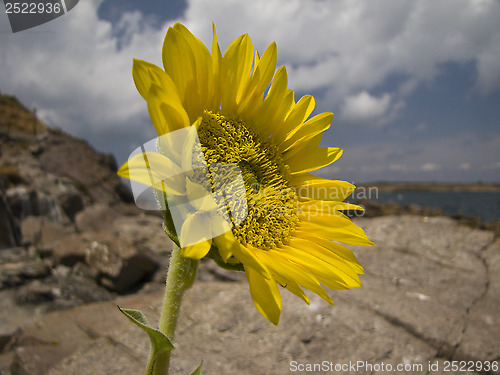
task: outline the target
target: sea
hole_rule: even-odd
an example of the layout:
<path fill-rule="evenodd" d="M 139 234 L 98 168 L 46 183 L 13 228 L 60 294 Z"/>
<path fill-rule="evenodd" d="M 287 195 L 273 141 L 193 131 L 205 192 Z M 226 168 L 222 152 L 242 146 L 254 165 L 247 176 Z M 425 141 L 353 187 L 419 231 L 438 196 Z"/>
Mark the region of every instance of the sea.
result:
<path fill-rule="evenodd" d="M 500 220 L 500 192 L 472 192 L 418 191 L 403 191 L 385 192 L 379 191 L 376 198 L 372 193 L 371 199 L 379 203 L 383 203 L 392 201 L 404 206 L 412 204 L 442 209 L 445 214 L 452 216 L 458 214 L 462 214 L 468 217 L 480 217 L 485 223 L 496 220 Z"/>

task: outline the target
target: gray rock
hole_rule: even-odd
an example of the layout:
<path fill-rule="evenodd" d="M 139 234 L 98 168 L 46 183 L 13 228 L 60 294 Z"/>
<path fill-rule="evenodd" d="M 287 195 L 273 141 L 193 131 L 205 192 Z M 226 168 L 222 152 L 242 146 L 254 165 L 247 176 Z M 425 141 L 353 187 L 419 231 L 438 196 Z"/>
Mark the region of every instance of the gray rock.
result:
<path fill-rule="evenodd" d="M 95 204 L 87 207 L 82 211 L 77 214 L 75 218 L 75 223 L 77 228 L 80 232 L 91 231 L 103 231 L 111 228 L 113 221 L 113 213 L 109 206 L 104 204 Z"/>
<path fill-rule="evenodd" d="M 21 244 L 21 235 L 18 220 L 16 220 L 8 203 L 6 193 L 3 184 L 0 179 L 0 249 L 5 248 L 17 246 Z"/>
<path fill-rule="evenodd" d="M 116 173 L 116 162 L 112 160 L 112 156 L 102 154 L 97 152 L 86 142 L 82 140 L 76 139 L 60 131 L 49 128 L 48 135 L 41 143 L 44 151 L 38 156 L 39 164 L 43 171 L 52 173 L 57 176 L 65 176 L 71 180 L 92 202 L 99 202 L 107 204 L 114 204 L 124 200 L 128 202 L 132 202 L 132 196 L 130 192 L 123 188 L 123 185 Z"/>
<path fill-rule="evenodd" d="M 87 248 L 93 240 L 93 236 L 88 234 L 72 234 L 60 240 L 54 248 L 52 254 L 52 259 L 55 265 L 61 264 L 67 266 L 73 266 L 79 262 L 84 262 L 86 254 Z"/>
<path fill-rule="evenodd" d="M 41 259 L 29 255 L 27 250 L 23 248 L 13 248 L 11 249 L 3 250 L 0 254 L 0 276 L 0 289 L 3 289 L 20 285 L 24 283 L 28 280 L 44 278 L 50 274 L 50 268 L 48 264 Z"/>
<path fill-rule="evenodd" d="M 98 276 L 100 282 L 109 289 L 120 293 L 124 293 L 137 285 L 140 281 L 151 277 L 157 269 L 158 265 L 154 258 L 153 254 L 146 250 L 136 247 L 128 240 L 101 235 L 100 239 L 92 242 L 87 248 L 86 253 L 86 262 Z"/>
<path fill-rule="evenodd" d="M 6 193 L 7 202 L 15 217 L 21 220 L 29 216 L 41 216 L 45 217 L 51 221 L 65 224 L 69 221 L 58 201 L 52 196 L 37 190 L 24 186 L 17 186 L 7 190 Z"/>
<path fill-rule="evenodd" d="M 33 245 L 40 249 L 52 248 L 57 242 L 75 232 L 74 226 L 63 225 L 57 222 L 53 222 L 44 217 L 38 216 L 29 216 L 21 221 L 21 231 L 24 245 Z"/>
<path fill-rule="evenodd" d="M 136 245 L 127 237 L 119 238 L 108 231 L 102 232 L 87 232 L 71 235 L 61 240 L 55 247 L 52 254 L 52 258 L 55 264 L 72 267 L 79 263 L 84 263 L 88 265 L 90 274 L 96 281 L 111 290 L 121 293 L 129 292 L 141 282 L 152 278 L 158 267 L 157 256 L 146 248 Z"/>
<path fill-rule="evenodd" d="M 38 279 L 34 281 L 25 285 L 18 289 L 15 298 L 16 303 L 20 305 L 27 304 L 38 304 L 49 301 L 54 301 L 60 293 L 59 289 L 45 283 L 41 283 Z"/>
<path fill-rule="evenodd" d="M 65 191 L 58 195 L 59 202 L 65 213 L 70 219 L 70 220 L 74 221 L 76 214 L 84 209 L 85 205 L 85 200 L 81 193 L 75 189 L 66 191 Z"/>
<path fill-rule="evenodd" d="M 310 306 L 286 291 L 282 292 L 283 306 L 280 324 L 277 328 L 265 320 L 253 306 L 246 282 L 197 282 L 184 298 L 176 338 L 177 349 L 173 353 L 173 374 L 188 374 L 203 360 L 203 372 L 210 374 L 288 374 L 294 372 L 294 365 L 320 363 L 347 364 L 353 360 L 373 365 L 402 364 L 424 366 L 408 373 L 446 374 L 444 366 L 446 360 L 499 360 L 500 321 L 498 317 L 500 278 L 500 249 L 490 232 L 461 227 L 450 219 L 401 216 L 358 220 L 376 244 L 377 248 L 356 248 L 355 252 L 365 268 L 366 274 L 362 276 L 363 287 L 350 291 L 332 292 L 336 306 L 331 306 L 312 294 Z M 151 322 L 156 322 L 161 310 L 163 290 L 149 294 L 122 297 L 110 302 L 97 303 L 51 313 L 24 324 L 9 353 L 14 353 L 16 366 L 23 369 L 39 368 L 37 374 L 136 374 L 141 372 L 148 353 L 149 342 L 148 337 L 118 312 L 116 306 L 141 309 Z M 384 372 L 364 369 L 330 372 L 335 373 L 360 374 Z M 428 363 L 439 365 L 438 371 L 428 371 Z M 52 353 L 54 341 L 58 343 L 58 353 Z M 31 337 L 32 345 L 25 339 Z M 24 355 L 20 348 L 30 354 Z"/>

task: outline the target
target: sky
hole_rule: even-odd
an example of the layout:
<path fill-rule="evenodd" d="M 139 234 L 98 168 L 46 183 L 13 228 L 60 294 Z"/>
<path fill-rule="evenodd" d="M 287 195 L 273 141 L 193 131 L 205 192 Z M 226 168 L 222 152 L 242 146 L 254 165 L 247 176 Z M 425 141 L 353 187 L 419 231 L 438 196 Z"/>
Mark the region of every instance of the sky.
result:
<path fill-rule="evenodd" d="M 496 0 L 338 0 L 81 0 L 78 5 L 65 15 L 38 27 L 16 33 L 11 31 L 2 1 L 0 8 L 0 92 L 17 96 L 28 108 L 37 108 L 37 114 L 47 123 L 86 140 L 100 151 L 113 153 L 120 166 L 135 148 L 156 136 L 145 103 L 135 89 L 131 75 L 132 58 L 140 58 L 161 66 L 161 47 L 166 30 L 176 22 L 182 22 L 207 45 L 211 47 L 213 21 L 216 25 L 222 52 L 239 35 L 249 33 L 255 47 L 261 52 L 275 40 L 278 47 L 278 66 L 286 65 L 289 77 L 289 87 L 296 91 L 296 99 L 305 94 L 313 94 L 317 102 L 314 114 L 326 111 L 335 113 L 332 126 L 323 136 L 322 145 L 344 148 L 342 158 L 317 173 L 323 176 L 357 183 L 376 181 L 500 182 L 500 1 Z"/>

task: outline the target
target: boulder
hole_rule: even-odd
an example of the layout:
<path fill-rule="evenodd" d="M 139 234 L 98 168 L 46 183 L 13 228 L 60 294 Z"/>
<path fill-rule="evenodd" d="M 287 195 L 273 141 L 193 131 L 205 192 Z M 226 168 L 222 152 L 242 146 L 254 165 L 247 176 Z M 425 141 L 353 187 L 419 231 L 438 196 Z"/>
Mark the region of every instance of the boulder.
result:
<path fill-rule="evenodd" d="M 45 261 L 39 258 L 30 256 L 27 250 L 23 248 L 17 247 L 0 251 L 0 289 L 9 288 L 23 284 L 28 280 L 44 278 L 50 274 L 50 267 Z"/>
<path fill-rule="evenodd" d="M 103 285 L 109 289 L 120 293 L 124 293 L 137 286 L 140 282 L 152 277 L 158 267 L 158 263 L 155 260 L 153 254 L 143 248 L 139 248 L 133 245 L 131 241 L 125 239 L 117 238 L 111 236 L 101 235 L 99 239 L 91 242 L 86 251 L 86 262 L 97 276 L 98 281 Z"/>
<path fill-rule="evenodd" d="M 18 222 L 14 216 L 7 201 L 6 192 L 0 180 L 0 249 L 20 245 L 21 241 L 21 235 L 19 227 Z"/>
<path fill-rule="evenodd" d="M 110 290 L 122 293 L 129 292 L 140 283 L 152 278 L 158 267 L 157 257 L 149 249 L 134 245 L 130 239 L 116 237 L 113 233 L 101 231 L 102 232 L 87 232 L 71 235 L 61 240 L 53 250 L 52 258 L 55 264 L 73 267 L 79 262 L 88 265 L 90 275 L 98 282 Z"/>
<path fill-rule="evenodd" d="M 20 220 L 21 220 L 29 216 L 42 216 L 53 222 L 66 224 L 70 221 L 65 214 L 57 199 L 50 195 L 29 187 L 20 185 L 9 189 L 6 192 L 7 203 L 12 211 L 13 215 Z"/>
<path fill-rule="evenodd" d="M 85 208 L 84 210 L 75 215 L 75 223 L 77 228 L 80 232 L 91 231 L 102 231 L 111 228 L 113 221 L 113 213 L 111 209 L 108 205 L 102 204 L 95 204 Z"/>
<path fill-rule="evenodd" d="M 85 259 L 87 248 L 93 240 L 93 236 L 86 234 L 73 234 L 60 240 L 54 248 L 52 254 L 52 259 L 55 265 L 59 264 L 71 267 L 80 262 L 85 262 Z"/>
<path fill-rule="evenodd" d="M 75 232 L 74 227 L 72 226 L 63 225 L 57 222 L 52 222 L 43 217 L 37 216 L 29 216 L 22 220 L 21 225 L 23 244 L 28 245 L 33 245 L 41 249 L 53 248 L 56 243 L 69 235 Z"/>
<path fill-rule="evenodd" d="M 111 154 L 102 154 L 94 150 L 87 142 L 72 137 L 59 130 L 48 128 L 48 135 L 41 143 L 42 151 L 38 157 L 40 167 L 45 171 L 58 176 L 64 176 L 70 179 L 83 192 L 89 197 L 92 202 L 99 202 L 107 204 L 113 204 L 121 201 L 125 201 L 129 202 L 133 201 L 132 194 L 127 189 L 123 189 L 123 185 L 116 173 L 116 162 Z"/>

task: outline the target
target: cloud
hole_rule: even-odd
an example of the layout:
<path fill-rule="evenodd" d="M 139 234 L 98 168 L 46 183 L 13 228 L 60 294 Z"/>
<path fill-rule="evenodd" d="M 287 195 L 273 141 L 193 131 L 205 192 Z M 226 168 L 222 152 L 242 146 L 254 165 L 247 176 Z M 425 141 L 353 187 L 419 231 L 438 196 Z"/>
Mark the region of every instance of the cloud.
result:
<path fill-rule="evenodd" d="M 287 64 L 290 87 L 299 91 L 318 91 L 317 103 L 320 110 L 340 111 L 340 117 L 355 122 L 387 124 L 396 119 L 405 107 L 409 95 L 423 83 L 431 85 L 444 63 L 474 62 L 477 80 L 473 83 L 479 92 L 486 95 L 500 91 L 500 30 L 497 25 L 500 14 L 500 2 L 493 0 L 456 0 L 405 2 L 398 0 L 362 1 L 290 0 L 189 0 L 182 21 L 210 47 L 212 36 L 211 22 L 215 21 L 222 50 L 241 33 L 249 33 L 257 49 L 262 52 L 272 41 L 277 41 L 279 64 Z M 141 12 L 126 12 L 114 24 L 98 18 L 97 11 L 103 0 L 87 0 L 78 4 L 69 14 L 30 31 L 16 34 L 0 32 L 0 69 L 1 91 L 16 95 L 30 107 L 36 106 L 43 119 L 120 155 L 122 162 L 130 149 L 154 137 L 154 130 L 150 123 L 145 103 L 136 92 L 131 76 L 132 58 L 136 57 L 161 65 L 161 47 L 166 29 L 174 21 L 168 21 L 156 29 Z M 420 165 L 437 160 L 445 154 L 439 141 L 431 141 L 432 152 L 424 157 L 414 155 L 426 145 L 404 145 L 404 151 L 413 150 L 413 156 L 396 162 L 415 172 Z M 355 170 L 386 172 L 391 163 L 384 151 L 360 153 Z M 453 165 L 470 162 L 472 166 L 485 162 L 489 148 L 482 148 L 475 162 L 463 160 L 463 156 L 450 146 L 450 154 L 457 157 Z M 377 148 L 395 152 L 399 144 L 379 142 Z M 382 163 L 376 167 L 363 165 L 376 160 Z M 445 169 L 452 161 L 440 161 L 439 165 Z M 458 139 L 448 141 L 457 148 Z M 340 167 L 344 172 L 349 166 L 343 163 Z"/>
<path fill-rule="evenodd" d="M 214 19 L 219 30 L 227 35 L 224 39 L 225 45 L 239 33 L 249 32 L 259 48 L 264 48 L 273 40 L 278 41 L 280 62 L 290 64 L 292 73 L 291 82 L 296 89 L 330 88 L 332 96 L 353 94 L 362 87 L 370 89 L 382 83 L 390 74 L 400 74 L 410 80 L 430 80 L 439 72 L 438 65 L 444 62 L 478 61 L 478 84 L 482 89 L 495 90 L 500 89 L 500 82 L 488 80 L 491 76 L 498 77 L 498 65 L 493 62 L 499 57 L 498 42 L 500 31 L 496 25 L 500 15 L 500 4 L 493 0 L 477 1 L 463 0 L 403 2 L 396 0 L 385 0 L 374 2 L 303 0 L 278 0 L 271 2 L 264 0 L 245 1 L 207 0 L 191 0 L 185 16 L 187 23 L 209 41 L 209 33 L 204 31 L 207 19 Z"/>
<path fill-rule="evenodd" d="M 359 94 L 347 97 L 341 110 L 341 114 L 342 118 L 348 121 L 353 122 L 375 121 L 378 120 L 388 113 L 391 103 L 391 96 L 386 93 L 380 97 L 371 96 L 366 90 L 359 93 Z"/>
<path fill-rule="evenodd" d="M 434 163 L 429 162 L 424 164 L 420 167 L 421 172 L 422 171 L 427 172 L 432 172 L 436 171 L 440 169 L 440 167 L 439 165 Z"/>

